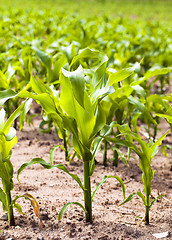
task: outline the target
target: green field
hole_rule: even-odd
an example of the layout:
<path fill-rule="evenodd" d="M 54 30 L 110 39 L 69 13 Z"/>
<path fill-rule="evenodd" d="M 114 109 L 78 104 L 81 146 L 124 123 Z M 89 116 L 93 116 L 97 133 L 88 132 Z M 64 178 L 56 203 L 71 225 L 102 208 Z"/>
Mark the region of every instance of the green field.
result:
<path fill-rule="evenodd" d="M 31 125 L 33 117 L 37 117 L 36 113 L 28 115 L 33 100 L 40 104 L 42 120 L 38 129 L 43 133 L 50 133 L 55 126 L 57 136 L 63 141 L 63 145 L 54 146 L 50 153 L 50 164 L 40 158 L 36 158 L 20 167 L 18 174 L 22 172 L 25 167 L 37 163 L 48 169 L 58 168 L 68 174 L 75 180 L 84 193 L 84 206 L 78 202 L 71 202 L 64 206 L 59 214 L 59 220 L 72 203 L 84 209 L 86 221 L 92 223 L 92 201 L 96 192 L 108 178 L 115 178 L 120 182 L 123 192 L 123 203 L 129 202 L 136 194 L 142 199 L 145 207 L 145 216 L 144 221 L 149 225 L 149 212 L 151 207 L 162 195 L 151 201 L 151 182 L 154 177 L 154 171 L 151 162 L 163 140 L 172 129 L 172 97 L 171 93 L 172 51 L 172 1 L 166 1 L 74 1 L 26 1 L 5 1 L 1 4 L 0 13 L 0 148 L 0 177 L 2 181 L 3 189 L 0 188 L 0 200 L 3 205 L 3 210 L 8 212 L 9 225 L 14 225 L 13 207 L 22 213 L 20 206 L 16 204 L 18 196 L 12 201 L 10 195 L 13 188 L 13 166 L 10 161 L 13 146 L 17 143 L 16 128 L 22 129 L 25 121 Z M 113 166 L 118 166 L 118 161 L 122 160 L 128 167 L 131 151 L 134 151 L 139 159 L 138 164 L 142 172 L 143 192 L 137 191 L 126 198 L 123 180 L 115 176 L 105 176 L 92 193 L 90 180 L 95 168 L 95 156 L 102 148 L 103 154 L 103 163 L 106 167 L 108 163 L 107 150 L 113 152 Z M 66 161 L 71 162 L 75 157 L 83 162 L 83 184 L 78 176 L 72 174 L 61 164 L 53 165 L 53 152 L 60 147 L 65 153 Z M 167 121 L 169 131 L 159 134 L 160 129 L 159 124 L 163 118 Z M 163 153 L 166 157 L 166 149 L 171 149 L 170 145 L 163 145 Z M 26 194 L 21 196 L 30 200 L 33 206 L 33 198 Z M 129 149 L 125 157 L 121 145 Z M 6 122 L 5 114 L 8 119 Z"/>
<path fill-rule="evenodd" d="M 28 11 L 29 9 L 40 10 L 50 9 L 50 11 L 58 11 L 63 12 L 66 14 L 79 14 L 83 17 L 90 17 L 103 15 L 115 17 L 118 16 L 122 16 L 132 18 L 138 18 L 150 20 L 154 19 L 162 21 L 172 21 L 171 11 L 172 13 L 172 1 L 168 0 L 160 1 L 162 0 L 121 0 L 123 1 L 117 0 L 90 0 L 86 1 L 82 0 L 71 1 L 67 0 L 46 0 L 48 1 L 34 0 L 36 1 L 31 0 L 27 1 L 23 4 L 23 1 L 17 0 L 12 1 L 8 0 L 7 1 L 1 0 L 1 8 L 11 7 L 11 9 L 20 8 Z"/>

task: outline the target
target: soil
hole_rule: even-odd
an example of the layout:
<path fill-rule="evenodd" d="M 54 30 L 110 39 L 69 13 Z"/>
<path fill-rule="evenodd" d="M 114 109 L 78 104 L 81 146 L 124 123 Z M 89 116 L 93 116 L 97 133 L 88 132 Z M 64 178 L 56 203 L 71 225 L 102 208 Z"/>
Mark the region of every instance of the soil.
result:
<path fill-rule="evenodd" d="M 172 160 L 172 153 L 168 149 L 166 158 L 160 150 L 152 162 L 152 168 L 156 170 L 155 177 L 152 182 L 152 199 L 157 197 L 160 194 L 166 194 L 152 206 L 150 214 L 150 225 L 145 225 L 141 218 L 144 218 L 144 207 L 143 203 L 138 197 L 134 197 L 131 201 L 121 206 L 118 205 L 122 202 L 122 190 L 116 179 L 110 179 L 104 184 L 101 187 L 95 196 L 93 203 L 93 224 L 86 223 L 84 219 L 84 214 L 81 208 L 75 205 L 71 205 L 59 223 L 58 220 L 58 214 L 65 203 L 78 201 L 83 204 L 83 195 L 82 191 L 74 180 L 65 173 L 58 169 L 48 170 L 37 164 L 25 169 L 20 176 L 20 180 L 21 184 L 16 180 L 17 170 L 24 162 L 29 162 L 32 158 L 39 157 L 49 162 L 49 157 L 50 149 L 55 145 L 63 143 L 58 139 L 54 130 L 49 134 L 41 134 L 38 129 L 40 118 L 34 119 L 34 127 L 24 126 L 23 130 L 17 134 L 18 138 L 18 142 L 13 149 L 12 159 L 11 160 L 14 166 L 14 189 L 12 192 L 14 198 L 17 195 L 21 195 L 27 192 L 35 197 L 39 204 L 43 226 L 42 230 L 39 219 L 35 215 L 30 202 L 24 199 L 19 199 L 17 203 L 21 204 L 24 215 L 20 215 L 15 209 L 15 227 L 8 227 L 8 223 L 1 207 L 0 218 L 0 239 L 20 239 L 47 240 L 51 239 L 56 240 L 78 239 L 87 240 L 92 239 L 103 240 L 107 240 L 111 239 L 115 240 L 144 239 L 156 239 L 152 234 L 157 233 L 168 232 L 168 236 L 162 239 L 172 239 Z M 141 179 L 141 172 L 138 165 L 138 157 L 133 154 L 128 167 L 120 160 L 118 168 L 112 166 L 112 160 L 109 161 L 107 167 L 102 166 L 102 158 L 103 154 L 101 151 L 96 157 L 96 163 L 95 171 L 91 179 L 93 191 L 97 183 L 106 175 L 112 175 L 121 177 L 125 184 L 127 197 L 131 193 L 138 191 L 143 191 L 143 185 Z M 54 154 L 54 163 L 61 163 L 65 165 L 70 172 L 78 175 L 83 182 L 82 162 L 76 158 L 69 165 L 65 160 L 63 151 L 59 147 Z M 170 126 L 164 121 L 160 124 L 161 130 L 160 134 L 165 132 Z M 170 132 L 165 140 L 165 144 L 171 144 L 172 136 Z M 108 156 L 109 160 L 112 156 L 112 153 L 109 149 Z M 124 155 L 128 151 L 123 148 Z"/>

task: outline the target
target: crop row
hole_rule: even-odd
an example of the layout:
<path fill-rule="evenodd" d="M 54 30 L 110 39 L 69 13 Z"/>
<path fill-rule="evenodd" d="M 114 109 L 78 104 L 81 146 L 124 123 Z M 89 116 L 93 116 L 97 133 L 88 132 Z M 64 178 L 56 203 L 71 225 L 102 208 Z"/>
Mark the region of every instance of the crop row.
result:
<path fill-rule="evenodd" d="M 165 118 L 169 124 L 169 127 L 172 131 L 172 95 L 168 93 L 172 68 L 170 55 L 172 51 L 171 29 L 156 22 L 152 24 L 138 22 L 137 27 L 133 28 L 132 22 L 127 22 L 122 18 L 116 20 L 105 18 L 90 19 L 86 21 L 71 16 L 45 17 L 46 12 L 30 12 L 30 19 L 19 10 L 10 13 L 9 18 L 0 18 L 2 41 L 0 47 L 1 54 L 0 65 L 0 103 L 3 107 L 0 112 L 0 175 L 3 186 L 0 190 L 0 199 L 4 211 L 8 212 L 9 225 L 14 225 L 13 207 L 17 208 L 21 214 L 22 210 L 17 202 L 18 198 L 23 197 L 30 200 L 37 216 L 39 217 L 39 208 L 34 197 L 28 193 L 11 199 L 11 192 L 13 188 L 13 167 L 11 161 L 12 148 L 17 142 L 15 127 L 22 129 L 25 121 L 32 122 L 32 116 L 27 115 L 33 99 L 42 106 L 43 114 L 43 119 L 40 125 L 41 132 L 49 132 L 54 125 L 58 135 L 64 141 L 64 146 L 60 146 L 65 152 L 66 160 L 70 163 L 75 156 L 83 161 L 84 184 L 77 175 L 70 173 L 63 164 L 53 164 L 53 153 L 57 146 L 51 150 L 50 164 L 40 158 L 35 158 L 21 166 L 18 171 L 18 177 L 25 168 L 37 163 L 48 169 L 57 168 L 68 174 L 76 181 L 83 192 L 84 198 L 84 206 L 79 202 L 72 202 L 65 204 L 59 214 L 59 220 L 71 204 L 76 204 L 84 210 L 86 221 L 92 222 L 92 201 L 101 184 L 105 183 L 108 178 L 115 178 L 120 182 L 123 193 L 123 204 L 130 201 L 136 194 L 142 199 L 145 207 L 145 222 L 149 225 L 149 212 L 151 207 L 162 195 L 151 201 L 151 182 L 155 173 L 152 169 L 151 162 L 168 131 L 157 140 L 157 132 L 161 118 Z M 105 176 L 92 193 L 91 180 L 95 167 L 95 156 L 100 150 L 104 144 L 103 164 L 107 166 L 107 149 L 111 148 L 113 152 L 113 165 L 118 166 L 119 159 L 128 164 L 126 158 L 122 152 L 121 146 L 128 146 L 128 159 L 132 150 L 138 155 L 140 168 L 142 172 L 143 192 L 137 191 L 126 198 L 125 193 L 125 187 L 123 181 L 117 176 Z M 142 139 L 139 130 L 141 123 L 149 135 L 148 139 Z M 5 108 L 7 115 L 7 121 L 5 121 Z M 69 153 L 72 147 L 74 154 Z"/>

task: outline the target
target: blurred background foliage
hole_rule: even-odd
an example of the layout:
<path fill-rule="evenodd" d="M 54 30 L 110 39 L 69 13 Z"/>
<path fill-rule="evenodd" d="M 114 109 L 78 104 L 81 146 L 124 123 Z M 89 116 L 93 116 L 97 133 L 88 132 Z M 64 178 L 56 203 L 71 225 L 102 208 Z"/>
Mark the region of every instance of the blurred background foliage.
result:
<path fill-rule="evenodd" d="M 29 0 L 24 2 L 23 0 L 1 0 L 1 4 L 0 8 L 4 10 L 11 8 L 11 9 L 18 8 L 28 11 L 33 10 L 43 10 L 45 9 L 53 11 L 57 14 L 57 12 L 63 12 L 66 14 L 73 14 L 80 15 L 85 18 L 86 17 L 93 17 L 96 15 L 100 16 L 105 15 L 113 17 L 119 17 L 123 16 L 134 19 L 153 20 L 151 19 L 158 20 L 165 22 L 168 22 L 172 20 L 172 0 L 86 0 L 77 0 L 73 1 L 69 0 Z"/>

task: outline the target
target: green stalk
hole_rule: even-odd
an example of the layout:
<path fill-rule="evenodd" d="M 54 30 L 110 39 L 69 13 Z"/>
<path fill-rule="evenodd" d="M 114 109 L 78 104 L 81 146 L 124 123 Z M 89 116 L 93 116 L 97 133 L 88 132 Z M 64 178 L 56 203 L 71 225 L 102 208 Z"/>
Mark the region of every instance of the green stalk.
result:
<path fill-rule="evenodd" d="M 122 123 L 123 112 L 125 111 L 119 109 L 115 112 L 115 116 L 118 124 L 121 125 Z M 115 149 L 113 152 L 113 166 L 117 167 L 118 166 L 119 158 L 118 153 Z M 120 146 L 117 144 L 115 144 L 115 148 L 119 149 Z M 117 130 L 116 135 L 120 134 L 119 130 Z"/>
<path fill-rule="evenodd" d="M 8 118 L 11 114 L 10 109 L 11 111 L 10 107 L 10 104 L 9 99 L 6 103 L 6 108 L 5 108 L 7 115 Z"/>
<path fill-rule="evenodd" d="M 11 193 L 9 189 L 6 193 L 7 204 L 8 214 L 8 218 L 9 226 L 15 226 L 15 222 L 14 218 L 13 207 L 11 201 L 12 203 L 11 198 Z"/>
<path fill-rule="evenodd" d="M 91 186 L 89 170 L 89 161 L 87 160 L 88 161 L 83 161 L 83 165 L 84 181 L 84 189 L 85 187 L 84 194 L 84 200 L 85 208 L 87 211 L 85 215 L 86 222 L 88 222 L 92 223 L 92 209 L 91 192 Z"/>
<path fill-rule="evenodd" d="M 65 150 L 65 160 L 68 161 L 69 160 L 68 153 L 67 143 L 66 138 L 66 134 L 64 130 L 63 141 L 63 142 Z"/>
<path fill-rule="evenodd" d="M 148 226 L 149 224 L 149 218 L 150 204 L 150 196 L 146 196 L 146 200 L 145 213 L 145 222 Z"/>
<path fill-rule="evenodd" d="M 107 142 L 108 141 L 104 140 L 104 147 L 103 160 L 103 165 L 106 166 L 107 166 Z"/>
<path fill-rule="evenodd" d="M 158 130 L 157 125 L 155 125 L 154 128 L 153 141 L 154 143 L 156 138 L 157 132 L 157 128 Z"/>
<path fill-rule="evenodd" d="M 118 153 L 115 149 L 113 152 L 113 166 L 117 167 L 118 165 L 119 158 Z M 119 145 L 116 144 L 115 147 L 118 148 L 119 148 Z"/>
<path fill-rule="evenodd" d="M 15 102 L 15 98 L 13 102 L 14 106 L 14 110 L 16 110 L 18 108 L 18 104 L 17 99 Z M 19 117 L 15 118 L 14 123 L 14 128 L 17 129 L 18 128 L 17 124 L 18 126 L 17 122 L 18 124 L 18 118 Z"/>
<path fill-rule="evenodd" d="M 153 141 L 155 142 L 156 137 L 158 129 L 158 126 L 156 125 L 154 125 L 154 130 Z M 159 122 L 159 117 L 157 115 L 155 118 L 155 120 L 159 125 L 160 120 Z"/>

